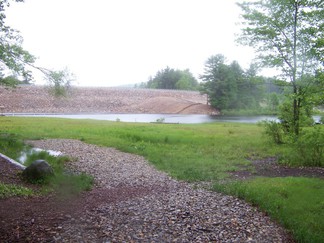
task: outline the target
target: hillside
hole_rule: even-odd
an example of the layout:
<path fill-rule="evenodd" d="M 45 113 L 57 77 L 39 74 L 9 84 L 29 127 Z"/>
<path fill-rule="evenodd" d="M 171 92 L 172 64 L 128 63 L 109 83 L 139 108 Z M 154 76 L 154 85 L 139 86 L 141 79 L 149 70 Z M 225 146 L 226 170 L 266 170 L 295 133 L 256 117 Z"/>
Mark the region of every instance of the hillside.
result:
<path fill-rule="evenodd" d="M 206 96 L 194 91 L 157 90 L 147 89 L 116 88 L 100 87 L 73 87 L 70 94 L 67 98 L 56 98 L 50 95 L 47 88 L 43 86 L 22 86 L 15 89 L 6 89 L 0 86 L 0 112 L 3 113 L 138 113 L 186 114 L 213 114 L 218 113 L 206 104 Z"/>

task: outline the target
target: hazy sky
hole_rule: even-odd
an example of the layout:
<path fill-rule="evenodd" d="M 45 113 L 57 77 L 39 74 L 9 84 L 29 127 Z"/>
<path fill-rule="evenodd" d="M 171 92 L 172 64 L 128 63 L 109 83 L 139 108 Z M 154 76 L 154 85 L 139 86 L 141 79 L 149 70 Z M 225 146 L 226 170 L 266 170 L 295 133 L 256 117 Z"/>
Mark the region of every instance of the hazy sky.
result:
<path fill-rule="evenodd" d="M 156 72 L 168 66 L 172 68 L 189 69 L 198 79 L 198 75 L 203 73 L 204 64 L 209 56 L 222 53 L 231 61 L 236 60 L 245 68 L 249 65 L 253 56 L 251 49 L 236 45 L 235 40 L 235 34 L 239 33 L 240 27 L 235 24 L 239 22 L 240 9 L 235 4 L 236 0 L 91 0 L 25 0 L 25 3 L 13 3 L 6 11 L 7 18 L 6 23 L 19 31 L 24 38 L 24 48 L 38 57 L 37 65 L 48 68 L 59 69 L 66 67 L 76 75 L 76 84 L 91 86 L 113 86 L 138 83 L 148 80 L 149 76 L 154 76 Z M 42 81 L 36 73 L 37 83 Z"/>

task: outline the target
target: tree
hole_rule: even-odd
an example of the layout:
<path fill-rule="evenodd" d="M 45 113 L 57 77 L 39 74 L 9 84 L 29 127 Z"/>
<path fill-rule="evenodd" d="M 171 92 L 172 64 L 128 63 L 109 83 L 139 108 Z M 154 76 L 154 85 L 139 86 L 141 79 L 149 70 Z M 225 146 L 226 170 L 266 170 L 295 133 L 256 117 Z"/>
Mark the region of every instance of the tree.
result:
<path fill-rule="evenodd" d="M 226 64 L 226 59 L 223 55 L 219 54 L 210 57 L 205 64 L 204 74 L 199 77 L 204 82 L 201 86 L 201 93 L 207 94 L 209 103 L 215 108 L 220 110 L 229 109 L 240 109 L 257 108 L 263 96 L 263 91 L 264 80 L 256 75 L 257 71 L 256 67 L 253 64 L 246 72 L 242 69 L 238 62 L 234 61 L 230 64 Z"/>
<path fill-rule="evenodd" d="M 37 69 L 45 75 L 45 79 L 46 79 L 58 90 L 62 90 L 59 92 L 54 92 L 56 95 L 66 93 L 63 89 L 69 87 L 71 79 L 70 78 L 71 75 L 66 69 L 64 70 L 55 71 L 40 67 L 35 65 L 36 58 L 22 47 L 23 42 L 23 38 L 19 34 L 19 32 L 11 28 L 5 24 L 5 8 L 10 6 L 9 0 L 0 0 L 0 85 L 14 86 L 20 83 L 30 83 L 33 78 L 31 72 L 29 68 Z M 8 77 L 4 74 L 9 71 L 13 72 Z M 23 0 L 11 0 L 17 2 L 23 2 Z M 22 77 L 22 81 L 20 80 Z"/>
<path fill-rule="evenodd" d="M 66 69 L 58 71 L 53 71 L 49 72 L 46 78 L 49 84 L 52 94 L 57 97 L 63 97 L 67 96 L 67 94 L 71 86 L 71 83 L 74 79 L 74 75 L 68 71 L 67 67 Z"/>
<path fill-rule="evenodd" d="M 181 90 L 196 90 L 198 86 L 199 85 L 197 80 L 190 71 L 189 69 L 186 69 L 182 71 L 180 69 L 180 72 L 181 78 L 176 82 L 175 87 L 176 89 Z"/>
<path fill-rule="evenodd" d="M 203 94 L 207 94 L 208 98 L 208 102 L 214 107 L 221 110 L 224 109 L 228 109 L 232 108 L 232 104 L 236 97 L 237 93 L 236 91 L 237 87 L 234 79 L 234 75 L 231 71 L 229 66 L 225 64 L 226 59 L 223 55 L 220 54 L 209 57 L 205 64 L 204 74 L 199 77 L 204 82 L 202 86 L 202 90 L 201 90 Z"/>
<path fill-rule="evenodd" d="M 248 69 L 241 75 L 243 75 L 243 79 L 242 80 L 239 84 L 238 91 L 240 96 L 240 100 L 241 106 L 239 105 L 238 104 L 237 108 L 250 108 L 255 109 L 260 107 L 260 103 L 263 99 L 265 94 L 265 78 L 257 75 L 259 69 L 258 65 L 252 63 Z"/>
<path fill-rule="evenodd" d="M 323 53 L 324 49 L 324 0 L 260 0 L 258 1 L 238 3 L 243 12 L 242 16 L 244 20 L 241 36 L 238 40 L 240 43 L 254 47 L 258 54 L 258 58 L 263 66 L 277 68 L 281 70 L 282 77 L 289 82 L 291 89 L 289 97 L 291 106 L 288 124 L 291 132 L 298 136 L 300 131 L 300 119 L 302 107 L 306 106 L 312 85 L 317 80 L 314 78 L 315 72 L 320 72 L 323 67 L 324 59 Z M 321 81 L 320 89 L 323 90 L 323 81 Z"/>
<path fill-rule="evenodd" d="M 146 85 L 147 88 L 160 89 L 169 89 L 190 90 L 196 90 L 198 86 L 198 82 L 196 79 L 189 70 L 189 69 L 184 70 L 174 69 L 169 67 L 165 67 L 167 68 L 158 71 L 154 78 L 150 77 L 150 78 Z"/>
<path fill-rule="evenodd" d="M 7 70 L 11 70 L 14 76 L 23 78 L 25 81 L 29 82 L 32 77 L 30 71 L 25 66 L 32 66 L 36 58 L 28 52 L 22 48 L 23 39 L 17 31 L 5 25 L 5 19 L 6 17 L 4 12 L 6 6 L 9 7 L 9 0 L 1 0 L 0 3 L 0 70 L 2 78 L 0 78 L 0 84 L 8 85 L 12 84 L 5 81 L 3 71 Z M 24 0 L 14 0 L 17 2 L 21 2 Z"/>

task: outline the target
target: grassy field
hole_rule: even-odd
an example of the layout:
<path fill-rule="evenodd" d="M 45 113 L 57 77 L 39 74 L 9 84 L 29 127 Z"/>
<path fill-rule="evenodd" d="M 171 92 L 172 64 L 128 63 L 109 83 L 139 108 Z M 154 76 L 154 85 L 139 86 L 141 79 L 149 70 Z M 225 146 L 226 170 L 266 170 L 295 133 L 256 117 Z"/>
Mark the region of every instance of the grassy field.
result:
<path fill-rule="evenodd" d="M 88 143 L 118 148 L 123 151 L 142 155 L 159 169 L 165 171 L 175 178 L 191 182 L 196 181 L 210 181 L 214 183 L 217 190 L 236 195 L 249 201 L 259 206 L 293 233 L 297 241 L 304 242 L 324 242 L 323 220 L 324 216 L 324 180 L 299 178 L 259 178 L 241 183 L 233 183 L 229 181 L 225 184 L 221 184 L 228 176 L 228 172 L 238 170 L 243 166 L 250 165 L 250 159 L 278 156 L 287 152 L 290 148 L 271 144 L 262 133 L 262 128 L 257 125 L 230 123 L 197 124 L 193 125 L 128 123 L 86 120 L 76 120 L 45 118 L 34 118 L 0 117 L 0 131 L 17 134 L 24 139 L 63 138 L 78 139 Z M 273 193 L 278 191 L 278 185 L 284 189 L 283 194 Z M 273 210 L 277 208 L 281 210 Z"/>

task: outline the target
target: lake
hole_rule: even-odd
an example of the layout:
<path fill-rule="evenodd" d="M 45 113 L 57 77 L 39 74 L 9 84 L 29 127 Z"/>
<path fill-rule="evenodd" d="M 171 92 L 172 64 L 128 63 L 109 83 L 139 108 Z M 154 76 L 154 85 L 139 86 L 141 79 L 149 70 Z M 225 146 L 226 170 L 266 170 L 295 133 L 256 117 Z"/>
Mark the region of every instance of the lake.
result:
<path fill-rule="evenodd" d="M 129 122 L 150 123 L 159 121 L 165 123 L 195 124 L 200 123 L 226 122 L 249 123 L 256 123 L 263 120 L 277 120 L 277 116 L 268 116 L 264 115 L 260 116 L 236 116 L 202 115 L 198 115 L 192 114 L 188 115 L 184 114 L 40 114 L 18 113 L 6 113 L 3 115 L 10 116 L 37 117 L 69 118 L 70 119 L 86 119 L 103 120 L 112 121 Z M 320 116 L 313 116 L 315 122 L 320 121 Z"/>
<path fill-rule="evenodd" d="M 193 115 L 171 114 L 40 114 L 18 113 L 7 113 L 3 115 L 10 116 L 37 117 L 50 117 L 59 118 L 82 119 L 86 119 L 105 120 L 112 121 L 131 122 L 150 123 L 154 122 L 161 121 L 165 123 L 172 123 L 191 124 L 200 123 L 223 122 L 232 122 L 255 123 L 264 119 L 273 120 L 277 118 L 273 116 L 222 116 L 200 115 Z"/>

